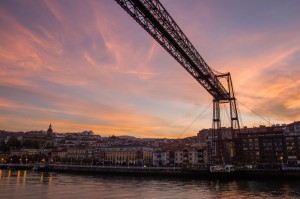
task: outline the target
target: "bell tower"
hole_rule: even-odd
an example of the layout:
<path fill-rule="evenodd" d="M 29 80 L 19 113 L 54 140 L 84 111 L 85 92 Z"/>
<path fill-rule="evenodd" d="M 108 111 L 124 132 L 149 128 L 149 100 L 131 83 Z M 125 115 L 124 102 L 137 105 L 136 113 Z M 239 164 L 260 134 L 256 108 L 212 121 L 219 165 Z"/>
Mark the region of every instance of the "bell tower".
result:
<path fill-rule="evenodd" d="M 53 132 L 51 122 L 47 131 L 47 136 L 51 136 Z"/>

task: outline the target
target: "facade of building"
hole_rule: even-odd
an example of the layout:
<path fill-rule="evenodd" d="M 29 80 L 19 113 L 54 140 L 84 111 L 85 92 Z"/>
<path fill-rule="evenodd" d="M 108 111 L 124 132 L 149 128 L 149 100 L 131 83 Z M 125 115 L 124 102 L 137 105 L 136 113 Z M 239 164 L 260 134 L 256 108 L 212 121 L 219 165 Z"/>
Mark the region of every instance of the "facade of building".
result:
<path fill-rule="evenodd" d="M 174 164 L 171 165 L 170 162 L 170 151 L 164 151 L 158 150 L 154 152 L 153 153 L 153 159 L 152 157 L 153 161 L 153 166 L 174 166 Z"/>
<path fill-rule="evenodd" d="M 251 128 L 244 127 L 237 135 L 234 139 L 230 140 L 234 143 L 233 153 L 230 147 L 225 147 L 226 139 L 222 137 L 223 144 L 222 151 L 223 149 L 223 154 L 231 156 L 231 154 L 235 154 L 233 161 L 231 161 L 235 164 L 248 165 L 278 165 L 285 164 L 289 165 L 300 164 L 300 122 L 295 122 L 288 125 L 274 125 L 270 127 L 262 126 Z M 211 133 L 213 129 L 202 129 L 198 134 L 198 140 L 207 143 L 208 147 L 208 157 L 213 159 L 216 153 L 216 148 L 213 144 Z M 230 129 L 221 129 L 221 133 L 226 133 Z"/>
<path fill-rule="evenodd" d="M 84 147 L 71 147 L 67 148 L 67 156 L 66 156 L 67 158 L 82 159 L 88 158 L 88 156 L 87 149 Z"/>
<path fill-rule="evenodd" d="M 67 154 L 67 150 L 60 150 L 58 151 L 52 151 L 51 154 L 51 158 L 53 159 L 62 160 L 60 159 L 66 158 L 68 153 Z"/>
<path fill-rule="evenodd" d="M 286 146 L 285 157 L 284 161 L 285 160 L 287 164 L 300 164 L 300 121 L 287 125 L 286 128 L 284 130 L 285 148 Z"/>
<path fill-rule="evenodd" d="M 187 149 L 189 148 L 184 148 L 183 150 L 179 150 L 175 151 L 175 164 L 176 166 L 189 167 L 203 167 L 207 164 L 208 164 L 207 152 L 206 148 L 193 148 Z"/>
<path fill-rule="evenodd" d="M 245 164 L 256 164 L 260 162 L 260 153 L 258 137 L 258 133 L 256 132 L 249 131 L 245 131 L 237 136 L 239 136 L 239 139 L 237 140 L 236 145 L 238 149 L 236 152 L 237 157 L 238 161 L 242 162 Z"/>
<path fill-rule="evenodd" d="M 152 165 L 152 160 L 153 148 L 149 147 L 131 146 L 118 146 L 113 147 L 109 147 L 103 148 L 100 150 L 98 150 L 98 157 L 102 157 L 104 159 L 99 159 L 99 161 L 103 162 L 103 160 L 105 164 L 116 165 L 142 165 L 140 166 L 147 165 Z"/>
<path fill-rule="evenodd" d="M 285 142 L 283 134 L 283 131 L 281 130 L 276 131 L 272 126 L 270 131 L 260 132 L 258 133 L 259 149 L 259 155 L 260 153 L 259 162 L 261 164 L 281 164 L 281 160 L 285 157 L 284 155 L 286 147 L 285 146 Z"/>
<path fill-rule="evenodd" d="M 260 128 L 244 129 L 241 132 L 238 136 L 240 144 L 240 147 L 237 149 L 240 155 L 238 159 L 240 163 L 247 164 L 262 164 L 271 165 L 288 164 L 288 165 L 300 163 L 299 160 L 299 143 L 298 139 L 300 136 L 295 135 L 294 130 L 291 135 L 287 130 L 288 126 L 284 125 L 280 126 L 276 126 L 268 127 L 261 126 Z"/>

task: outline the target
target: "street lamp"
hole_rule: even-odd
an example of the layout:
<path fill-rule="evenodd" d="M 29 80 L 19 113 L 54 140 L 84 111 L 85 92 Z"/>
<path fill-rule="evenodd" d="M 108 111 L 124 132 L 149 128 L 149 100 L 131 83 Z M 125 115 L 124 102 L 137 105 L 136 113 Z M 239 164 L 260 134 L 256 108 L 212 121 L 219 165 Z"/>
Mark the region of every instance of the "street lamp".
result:
<path fill-rule="evenodd" d="M 2 157 L 2 165 L 4 161 L 4 160 Z"/>
<path fill-rule="evenodd" d="M 28 159 L 26 157 L 26 166 L 27 164 Z"/>

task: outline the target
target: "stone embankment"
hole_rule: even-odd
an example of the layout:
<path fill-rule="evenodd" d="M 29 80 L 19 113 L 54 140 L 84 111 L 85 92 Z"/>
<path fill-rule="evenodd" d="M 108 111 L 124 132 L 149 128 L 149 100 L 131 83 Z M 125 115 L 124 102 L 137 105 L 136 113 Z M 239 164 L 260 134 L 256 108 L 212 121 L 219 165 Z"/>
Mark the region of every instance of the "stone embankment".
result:
<path fill-rule="evenodd" d="M 212 173 L 207 169 L 186 169 L 178 167 L 142 167 L 102 166 L 80 165 L 70 165 L 48 164 L 33 165 L 11 164 L 0 164 L 0 169 L 33 170 L 39 171 L 58 172 L 81 173 L 91 174 L 106 175 L 123 175 L 142 176 L 165 177 L 185 177 L 192 178 L 200 180 L 203 179 L 219 179 L 223 180 L 230 179 L 257 179 L 259 178 L 264 179 L 268 178 L 281 179 L 300 179 L 300 168 L 267 169 L 250 169 L 252 170 L 243 169 L 237 170 L 233 172 L 218 172 Z"/>

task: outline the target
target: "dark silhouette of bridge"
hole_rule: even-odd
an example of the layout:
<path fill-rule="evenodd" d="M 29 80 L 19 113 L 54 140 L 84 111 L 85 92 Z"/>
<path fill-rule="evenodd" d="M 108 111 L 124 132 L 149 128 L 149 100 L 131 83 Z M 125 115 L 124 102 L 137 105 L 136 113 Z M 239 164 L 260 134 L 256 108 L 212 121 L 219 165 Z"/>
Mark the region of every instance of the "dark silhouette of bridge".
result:
<path fill-rule="evenodd" d="M 212 128 L 213 126 L 212 141 L 213 145 L 210 152 L 211 164 L 234 163 L 234 151 L 229 159 L 224 159 L 223 153 L 224 147 L 224 141 L 222 138 L 221 129 L 220 108 L 220 104 L 225 103 L 229 104 L 231 124 L 231 139 L 226 142 L 231 144 L 231 148 L 234 149 L 236 135 L 240 130 L 239 117 L 238 117 L 236 101 L 231 77 L 230 73 L 225 73 L 223 74 L 214 72 L 204 60 L 192 44 L 161 3 L 157 0 L 116 0 L 117 3 L 133 18 L 175 59 L 195 78 L 213 97 L 213 111 Z M 220 78 L 226 78 L 225 85 L 221 84 Z"/>

